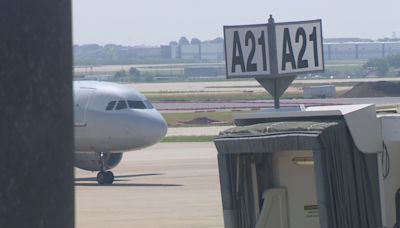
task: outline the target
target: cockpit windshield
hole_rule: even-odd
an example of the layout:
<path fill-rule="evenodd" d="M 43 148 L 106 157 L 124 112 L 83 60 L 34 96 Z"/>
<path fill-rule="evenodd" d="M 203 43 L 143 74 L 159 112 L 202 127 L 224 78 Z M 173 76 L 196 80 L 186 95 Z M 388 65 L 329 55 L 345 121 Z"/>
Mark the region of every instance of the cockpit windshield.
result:
<path fill-rule="evenodd" d="M 114 110 L 131 109 L 154 109 L 153 105 L 147 100 L 141 101 L 140 99 L 139 101 L 135 100 L 126 100 L 128 101 L 122 100 L 118 100 L 120 101 L 110 101 L 107 105 L 105 110 L 108 111 Z"/>
<path fill-rule="evenodd" d="M 116 102 L 117 101 L 112 101 L 108 103 L 106 107 L 106 109 L 107 111 L 112 110 L 114 109 Z"/>
<path fill-rule="evenodd" d="M 127 101 L 130 109 L 152 109 L 154 108 L 151 103 L 148 100 L 140 101 L 129 100 Z"/>
<path fill-rule="evenodd" d="M 128 109 L 127 108 L 127 104 L 125 100 L 120 100 L 120 102 L 119 100 L 115 109 L 116 110 Z"/>
<path fill-rule="evenodd" d="M 141 101 L 128 100 L 128 102 L 127 100 L 130 109 L 146 109 L 146 105 Z"/>
<path fill-rule="evenodd" d="M 154 109 L 154 108 L 150 101 L 146 100 L 144 102 L 145 106 L 149 109 Z"/>

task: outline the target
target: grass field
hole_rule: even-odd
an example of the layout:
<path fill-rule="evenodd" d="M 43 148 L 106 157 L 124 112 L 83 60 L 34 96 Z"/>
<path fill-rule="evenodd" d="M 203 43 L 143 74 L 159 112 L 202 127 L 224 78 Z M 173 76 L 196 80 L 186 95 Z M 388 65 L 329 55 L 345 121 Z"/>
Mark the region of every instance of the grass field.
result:
<path fill-rule="evenodd" d="M 329 84 L 330 85 L 334 85 L 337 87 L 351 87 L 359 83 L 360 82 L 351 82 L 353 81 L 346 82 L 340 81 L 342 82 L 336 82 L 334 81 L 330 83 L 323 82 L 319 83 L 310 83 L 298 82 L 294 81 L 290 86 L 292 88 L 301 88 L 308 86 L 321 86 Z M 248 85 L 244 86 L 209 86 L 205 88 L 212 89 L 242 89 L 244 88 L 249 89 L 262 88 L 262 86 L 260 85 Z"/>
<path fill-rule="evenodd" d="M 238 92 L 234 93 L 191 93 L 173 94 L 169 93 L 163 94 L 145 94 L 148 99 L 152 102 L 175 101 L 225 101 L 230 102 L 228 101 L 247 100 L 273 100 L 272 96 L 265 92 Z M 304 96 L 302 91 L 297 92 L 285 92 L 281 98 L 282 99 L 286 99 L 301 98 Z M 340 90 L 336 92 L 338 97 L 339 97 L 346 91 Z"/>
<path fill-rule="evenodd" d="M 272 99 L 272 96 L 265 92 L 239 92 L 235 93 L 222 93 L 218 94 L 214 93 L 195 93 L 189 94 L 191 93 L 179 94 L 145 94 L 148 99 L 153 102 L 172 101 L 223 101 L 246 100 L 268 100 Z M 289 92 L 285 93 L 282 97 L 283 99 L 288 98 L 299 98 L 303 96 L 302 90 L 298 92 Z"/>

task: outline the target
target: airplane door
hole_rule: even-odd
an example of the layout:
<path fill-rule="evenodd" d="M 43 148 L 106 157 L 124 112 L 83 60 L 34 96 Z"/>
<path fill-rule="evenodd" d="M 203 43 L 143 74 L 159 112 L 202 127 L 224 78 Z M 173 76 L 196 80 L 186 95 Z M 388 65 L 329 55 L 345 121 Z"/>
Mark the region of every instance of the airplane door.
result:
<path fill-rule="evenodd" d="M 79 126 L 82 127 L 86 126 L 86 119 L 87 109 L 89 102 L 95 91 L 95 89 L 93 88 L 78 88 L 78 90 L 75 94 L 74 100 L 74 120 L 75 126 Z"/>

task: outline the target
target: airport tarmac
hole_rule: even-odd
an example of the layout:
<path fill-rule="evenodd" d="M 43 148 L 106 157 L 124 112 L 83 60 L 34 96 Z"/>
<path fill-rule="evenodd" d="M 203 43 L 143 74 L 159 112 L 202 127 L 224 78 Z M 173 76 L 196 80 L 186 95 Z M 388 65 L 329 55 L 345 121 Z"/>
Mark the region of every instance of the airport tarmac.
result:
<path fill-rule="evenodd" d="M 206 143 L 160 143 L 146 149 L 124 154 L 123 160 L 113 171 L 116 177 L 113 186 L 99 186 L 94 178 L 97 174 L 76 169 L 75 173 L 76 179 L 75 183 L 76 211 L 76 228 L 107 228 L 111 227 L 126 228 L 139 227 L 143 228 L 172 227 L 176 228 L 201 227 L 223 227 L 223 221 L 217 162 L 217 152 L 212 142 Z"/>

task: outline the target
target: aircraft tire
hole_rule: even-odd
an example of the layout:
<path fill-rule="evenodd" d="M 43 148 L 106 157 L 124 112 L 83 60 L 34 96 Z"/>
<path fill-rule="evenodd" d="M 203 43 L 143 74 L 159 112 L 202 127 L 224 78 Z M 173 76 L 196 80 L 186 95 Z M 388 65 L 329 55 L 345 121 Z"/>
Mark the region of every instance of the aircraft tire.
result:
<path fill-rule="evenodd" d="M 105 171 L 107 172 L 102 171 L 97 174 L 97 180 L 98 184 L 103 185 L 108 185 L 112 184 L 114 180 L 114 176 L 112 172 L 110 171 Z"/>
<path fill-rule="evenodd" d="M 110 171 L 106 171 L 105 173 L 106 179 L 107 184 L 112 184 L 114 180 L 114 176 L 113 172 Z"/>
<path fill-rule="evenodd" d="M 106 172 L 99 172 L 97 175 L 97 180 L 98 184 L 103 185 L 107 183 L 107 177 Z"/>

